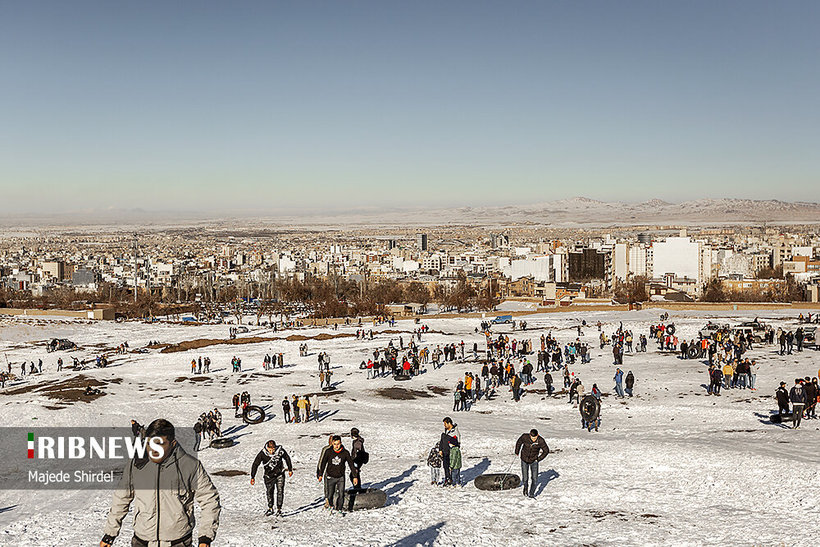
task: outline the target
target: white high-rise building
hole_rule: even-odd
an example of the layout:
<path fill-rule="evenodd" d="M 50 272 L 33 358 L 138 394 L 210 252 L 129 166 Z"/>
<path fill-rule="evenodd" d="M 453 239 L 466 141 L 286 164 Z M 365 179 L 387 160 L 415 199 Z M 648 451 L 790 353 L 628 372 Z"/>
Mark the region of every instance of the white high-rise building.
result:
<path fill-rule="evenodd" d="M 630 247 L 628 243 L 615 243 L 613 247 L 613 256 L 612 261 L 613 275 L 616 280 L 625 281 L 629 274 L 629 251 Z"/>
<path fill-rule="evenodd" d="M 669 237 L 664 241 L 654 242 L 652 248 L 652 277 L 659 278 L 671 274 L 678 278 L 687 278 L 695 280 L 698 292 L 711 276 L 711 248 L 700 241 L 694 241 L 687 237 Z"/>
<path fill-rule="evenodd" d="M 629 274 L 635 276 L 645 276 L 648 274 L 647 265 L 647 249 L 642 243 L 637 245 L 632 245 L 629 247 L 628 262 Z"/>

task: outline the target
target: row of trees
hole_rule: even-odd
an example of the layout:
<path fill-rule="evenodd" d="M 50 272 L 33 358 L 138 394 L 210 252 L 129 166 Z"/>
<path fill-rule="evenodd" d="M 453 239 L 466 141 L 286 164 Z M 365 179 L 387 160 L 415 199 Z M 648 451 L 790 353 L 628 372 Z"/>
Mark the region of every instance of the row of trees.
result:
<path fill-rule="evenodd" d="M 78 290 L 67 285 L 44 291 L 43 296 L 34 296 L 29 292 L 0 288 L 0 307 L 73 309 L 80 310 L 95 305 L 106 304 L 127 317 L 146 317 L 154 315 L 190 312 L 212 316 L 227 310 L 240 316 L 245 313 L 255 313 L 258 319 L 300 312 L 319 318 L 384 314 L 386 304 L 417 303 L 425 307 L 433 301 L 446 311 L 491 310 L 499 302 L 492 287 L 478 292 L 462 275 L 451 287 L 440 284 L 435 285 L 432 291 L 422 282 L 401 283 L 393 280 L 359 283 L 339 277 L 320 278 L 311 276 L 304 281 L 271 277 L 258 282 L 216 283 L 210 275 L 197 277 L 183 276 L 174 287 L 155 287 L 151 291 L 139 290 L 135 303 L 133 289 L 102 282 L 95 291 Z"/>
<path fill-rule="evenodd" d="M 705 287 L 700 299 L 704 302 L 794 302 L 803 300 L 803 288 L 789 275 L 784 278 L 784 282 L 769 287 L 739 290 L 733 290 L 726 288 L 721 280 L 716 278 L 709 281 Z M 636 276 L 624 282 L 617 281 L 613 290 L 613 298 L 619 303 L 632 303 L 648 301 L 650 297 L 646 289 L 649 279 L 644 276 Z M 760 279 L 777 278 L 776 272 L 772 277 L 763 277 Z"/>
<path fill-rule="evenodd" d="M 762 288 L 745 289 L 741 291 L 727 289 L 719 279 L 712 279 L 706 286 L 701 297 L 701 301 L 710 302 L 791 302 L 802 301 L 804 296 L 802 287 L 796 282 L 792 276 L 787 276 L 784 283 Z"/>

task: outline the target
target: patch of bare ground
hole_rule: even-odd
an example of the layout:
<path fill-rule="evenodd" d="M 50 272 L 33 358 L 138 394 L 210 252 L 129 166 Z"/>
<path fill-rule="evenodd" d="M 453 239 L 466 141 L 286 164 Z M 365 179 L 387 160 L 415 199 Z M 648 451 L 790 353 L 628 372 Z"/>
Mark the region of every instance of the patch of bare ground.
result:
<path fill-rule="evenodd" d="M 224 477 L 233 477 L 237 476 L 248 475 L 246 471 L 232 469 L 228 470 L 223 470 L 215 471 L 210 474 Z"/>
<path fill-rule="evenodd" d="M 419 398 L 425 398 L 434 397 L 429 392 L 420 390 L 414 390 L 401 387 L 390 387 L 386 388 L 381 388 L 374 391 L 377 395 L 386 398 L 396 400 L 411 400 Z"/>
<path fill-rule="evenodd" d="M 101 388 L 105 387 L 109 384 L 121 384 L 123 379 L 119 378 L 108 380 L 92 378 L 81 374 L 62 381 L 50 381 L 39 384 L 22 387 L 7 391 L 6 394 L 13 395 L 29 393 L 40 394 L 63 403 L 71 404 L 78 401 L 91 402 L 105 395 Z M 85 393 L 88 386 L 92 389 L 92 393 Z"/>
<path fill-rule="evenodd" d="M 249 337 L 229 339 L 198 339 L 185 341 L 174 344 L 161 344 L 148 347 L 153 348 L 162 348 L 159 353 L 173 353 L 199 349 L 215 345 L 239 345 L 263 343 L 280 340 L 293 341 L 299 341 L 316 340 L 321 341 L 339 338 L 347 338 L 356 336 L 350 333 L 329 334 L 324 333 L 313 336 L 297 335 L 291 335 L 285 338 L 277 337 Z"/>
<path fill-rule="evenodd" d="M 276 338 L 248 337 L 246 338 L 222 339 L 198 339 L 180 342 L 176 344 L 170 344 L 163 348 L 159 353 L 171 353 L 180 352 L 203 348 L 215 345 L 237 345 L 261 343 L 269 342 L 278 339 Z"/>
<path fill-rule="evenodd" d="M 187 380 L 193 382 L 201 382 L 212 381 L 212 378 L 205 376 L 196 376 L 188 377 L 182 376 L 176 378 L 173 382 L 182 382 Z"/>
<path fill-rule="evenodd" d="M 346 333 L 332 334 L 322 333 L 314 336 L 296 335 L 291 335 L 285 338 L 286 341 L 299 341 L 314 340 L 321 341 L 334 339 L 341 338 L 348 338 L 356 336 L 351 333 Z"/>

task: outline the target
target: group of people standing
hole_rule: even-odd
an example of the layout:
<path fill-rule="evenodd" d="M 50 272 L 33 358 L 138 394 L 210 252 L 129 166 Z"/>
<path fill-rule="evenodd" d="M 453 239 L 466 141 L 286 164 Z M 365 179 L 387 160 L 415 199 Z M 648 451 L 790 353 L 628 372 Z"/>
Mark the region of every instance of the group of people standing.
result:
<path fill-rule="evenodd" d="M 207 356 L 205 357 L 200 356 L 196 359 L 191 359 L 191 374 L 205 374 L 210 373 L 210 366 L 211 362 L 210 357 Z"/>
<path fill-rule="evenodd" d="M 283 418 L 285 423 L 305 423 L 311 420 L 311 418 L 315 421 L 319 421 L 319 398 L 317 394 L 299 396 L 293 393 L 291 401 L 285 395 L 281 404 L 283 412 Z"/>
<path fill-rule="evenodd" d="M 193 427 L 195 435 L 194 451 L 200 451 L 201 443 L 207 436 L 210 441 L 221 436 L 222 415 L 218 408 L 215 408 L 207 413 L 202 413 L 199 418 L 195 423 Z"/>
<path fill-rule="evenodd" d="M 794 385 L 788 392 L 785 382 L 781 382 L 775 394 L 778 404 L 778 410 L 781 417 L 790 413 L 789 405 L 791 404 L 791 412 L 793 427 L 795 429 L 799 428 L 803 417 L 810 419 L 816 419 L 816 408 L 819 401 L 820 403 L 820 388 L 817 377 L 812 378 L 808 377 L 802 378 L 795 378 Z"/>

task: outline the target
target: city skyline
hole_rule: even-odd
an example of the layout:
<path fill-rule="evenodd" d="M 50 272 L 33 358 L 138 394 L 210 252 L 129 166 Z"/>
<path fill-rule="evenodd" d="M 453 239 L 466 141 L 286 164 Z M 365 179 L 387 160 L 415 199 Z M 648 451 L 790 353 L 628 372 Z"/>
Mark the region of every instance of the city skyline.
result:
<path fill-rule="evenodd" d="M 570 4 L 535 3 L 293 4 L 247 3 L 229 6 L 144 4 L 116 6 L 98 2 L 6 4 L 0 61 L 10 79 L 0 92 L 6 111 L 2 151 L 0 214 L 53 213 L 82 210 L 255 211 L 481 206 L 536 203 L 582 195 L 605 201 L 639 202 L 656 197 L 674 203 L 712 196 L 818 202 L 818 76 L 814 67 L 820 43 L 814 28 L 820 6 L 805 1 L 779 5 L 751 2 L 656 4 L 647 2 Z"/>

